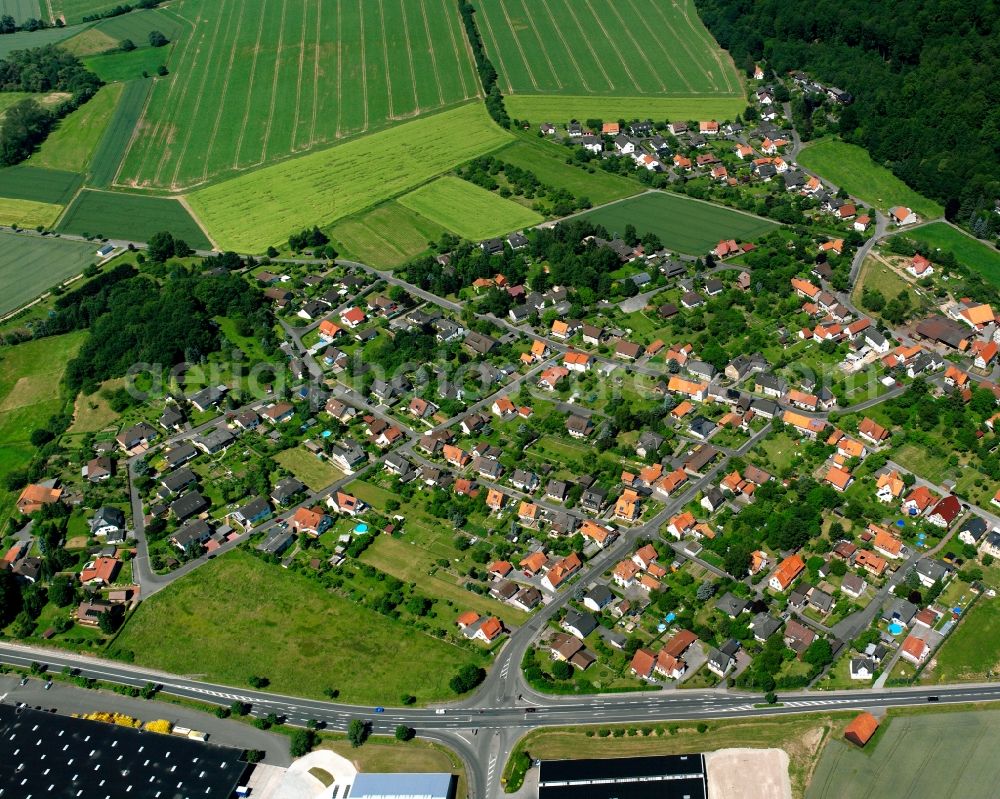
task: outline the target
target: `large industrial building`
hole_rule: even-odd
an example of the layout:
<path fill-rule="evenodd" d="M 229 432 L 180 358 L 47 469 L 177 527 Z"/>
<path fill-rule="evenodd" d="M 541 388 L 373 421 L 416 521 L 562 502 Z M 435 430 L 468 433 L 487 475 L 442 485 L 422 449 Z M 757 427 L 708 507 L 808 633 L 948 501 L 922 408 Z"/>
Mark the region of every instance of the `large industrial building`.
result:
<path fill-rule="evenodd" d="M 684 755 L 575 760 L 542 761 L 540 766 L 538 793 L 539 799 L 655 799 L 707 799 L 707 782 L 704 756 L 700 754 Z"/>

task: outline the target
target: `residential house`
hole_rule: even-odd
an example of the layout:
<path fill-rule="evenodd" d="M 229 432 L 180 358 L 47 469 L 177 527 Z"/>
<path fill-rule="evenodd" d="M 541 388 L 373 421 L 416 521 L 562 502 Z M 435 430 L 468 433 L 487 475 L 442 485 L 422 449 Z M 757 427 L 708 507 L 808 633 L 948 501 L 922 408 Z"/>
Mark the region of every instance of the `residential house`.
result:
<path fill-rule="evenodd" d="M 325 514 L 320 507 L 313 508 L 299 507 L 289 521 L 290 529 L 300 533 L 305 533 L 314 537 L 318 537 L 332 525 L 333 521 L 331 517 Z"/>
<path fill-rule="evenodd" d="M 797 554 L 793 554 L 783 560 L 772 575 L 769 581 L 769 587 L 776 591 L 785 591 L 791 584 L 802 572 L 805 568 L 805 564 L 802 558 Z"/>
<path fill-rule="evenodd" d="M 267 500 L 261 497 L 256 497 L 232 513 L 232 519 L 246 530 L 252 529 L 255 524 L 268 518 L 271 514 L 272 510 Z"/>
<path fill-rule="evenodd" d="M 786 645 L 795 652 L 800 657 L 816 638 L 816 634 L 801 623 L 794 619 L 790 619 L 786 624 L 785 630 L 783 634 L 783 639 Z"/>
<path fill-rule="evenodd" d="M 576 414 L 571 414 L 567 417 L 566 424 L 566 428 L 569 434 L 573 437 L 579 439 L 585 438 L 591 435 L 593 431 L 593 425 L 590 419 Z"/>
<path fill-rule="evenodd" d="M 956 519 L 962 513 L 962 507 L 960 502 L 955 495 L 950 495 L 941 499 L 930 512 L 927 518 L 928 521 L 936 526 L 947 529 Z"/>
<path fill-rule="evenodd" d="M 730 639 L 718 649 L 712 649 L 709 653 L 707 659 L 707 666 L 709 670 L 721 678 L 725 676 L 731 670 L 735 663 L 735 657 L 740 648 L 739 642 L 734 639 Z"/>
<path fill-rule="evenodd" d="M 911 634 L 904 641 L 900 648 L 901 657 L 916 666 L 921 665 L 926 659 L 930 653 L 930 648 L 926 641 Z"/>
<path fill-rule="evenodd" d="M 591 613 L 578 611 L 574 609 L 570 609 L 566 613 L 562 621 L 560 626 L 568 632 L 582 640 L 596 630 L 599 625 L 596 619 Z"/>
<path fill-rule="evenodd" d="M 89 521 L 90 535 L 98 537 L 106 537 L 110 543 L 124 541 L 126 529 L 126 517 L 124 512 L 117 508 L 109 506 L 102 506 L 95 511 L 94 515 Z"/>

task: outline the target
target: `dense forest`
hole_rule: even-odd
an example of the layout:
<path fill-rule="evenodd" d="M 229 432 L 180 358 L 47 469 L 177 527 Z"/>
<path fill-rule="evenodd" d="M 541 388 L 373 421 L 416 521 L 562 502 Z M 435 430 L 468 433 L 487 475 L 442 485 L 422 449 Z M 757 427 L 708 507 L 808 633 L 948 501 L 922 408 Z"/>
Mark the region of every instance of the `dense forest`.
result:
<path fill-rule="evenodd" d="M 750 69 L 758 61 L 777 74 L 803 69 L 820 81 L 848 91 L 857 99 L 840 114 L 840 133 L 847 140 L 860 145 L 912 187 L 944 204 L 948 217 L 971 228 L 993 218 L 994 203 L 1000 195 L 1000 15 L 998 0 L 889 0 L 877 4 L 863 0 L 695 0 L 702 18 L 721 45 L 729 50 L 738 66 Z"/>

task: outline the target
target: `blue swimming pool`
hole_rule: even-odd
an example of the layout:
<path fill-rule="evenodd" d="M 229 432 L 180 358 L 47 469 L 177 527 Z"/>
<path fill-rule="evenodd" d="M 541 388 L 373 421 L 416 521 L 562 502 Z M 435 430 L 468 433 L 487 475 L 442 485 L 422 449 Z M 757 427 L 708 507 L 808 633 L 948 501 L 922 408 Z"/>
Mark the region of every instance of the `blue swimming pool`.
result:
<path fill-rule="evenodd" d="M 888 627 L 888 631 L 893 635 L 898 635 L 903 632 L 905 628 L 897 622 L 892 622 Z"/>
<path fill-rule="evenodd" d="M 361 534 L 368 532 L 369 526 L 365 523 L 361 522 L 356 525 L 353 532 Z"/>

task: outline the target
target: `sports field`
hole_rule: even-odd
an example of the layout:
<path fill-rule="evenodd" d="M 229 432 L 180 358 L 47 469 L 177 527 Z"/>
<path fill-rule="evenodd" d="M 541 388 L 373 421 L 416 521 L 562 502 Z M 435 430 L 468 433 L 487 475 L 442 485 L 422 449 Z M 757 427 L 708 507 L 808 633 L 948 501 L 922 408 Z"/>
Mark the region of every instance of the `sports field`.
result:
<path fill-rule="evenodd" d="M 84 172 L 90 164 L 92 154 L 103 136 L 109 122 L 113 116 L 123 88 L 120 83 L 102 87 L 92 99 L 60 121 L 54 131 L 50 133 L 37 152 L 30 157 L 28 164 L 33 167 L 45 167 L 55 170 L 65 170 L 71 172 Z"/>
<path fill-rule="evenodd" d="M 84 268 L 95 261 L 96 245 L 48 237 L 44 238 L 14 233 L 0 233 L 0 286 L 4 287 L 0 300 L 0 314 L 8 312 L 26 303 L 63 280 L 81 273 Z M 0 200 L 0 210 L 4 206 Z"/>
<path fill-rule="evenodd" d="M 715 247 L 720 239 L 752 240 L 776 228 L 776 223 L 719 206 L 673 194 L 658 192 L 651 192 L 582 214 L 583 218 L 601 224 L 613 235 L 622 235 L 627 224 L 633 224 L 641 235 L 650 232 L 657 234 L 666 248 L 693 255 L 702 255 Z"/>
<path fill-rule="evenodd" d="M 81 192 L 59 223 L 59 231 L 83 235 L 100 235 L 105 237 L 145 242 L 154 234 L 161 231 L 168 231 L 185 241 L 194 249 L 210 249 L 211 243 L 179 200 L 130 194 L 88 190 Z"/>
<path fill-rule="evenodd" d="M 537 224 L 544 220 L 539 214 L 532 210 L 462 179 L 452 176 L 445 176 L 401 197 L 398 202 L 405 207 L 467 239 L 478 240 L 507 233 Z"/>
<path fill-rule="evenodd" d="M 216 3 L 181 0 L 169 10 L 192 24 L 176 41 L 168 65 L 171 75 L 157 82 L 118 179 L 121 184 L 180 190 L 198 185 L 218 176 L 242 171 L 458 103 L 479 95 L 479 87 L 454 0 L 305 0 L 296 4 L 283 0 L 220 0 Z"/>
<path fill-rule="evenodd" d="M 531 142 L 518 142 L 497 153 L 497 158 L 505 162 L 530 171 L 544 184 L 557 188 L 565 189 L 577 197 L 589 199 L 593 205 L 599 205 L 636 194 L 642 189 L 633 181 L 597 168 L 591 174 L 583 169 L 565 163 L 567 153 L 564 147 L 536 140 Z"/>
<path fill-rule="evenodd" d="M 438 240 L 445 229 L 400 205 L 395 201 L 390 201 L 371 210 L 340 221 L 330 228 L 330 237 L 344 256 L 375 266 L 386 268 L 396 267 L 427 250 L 430 242 Z"/>
<path fill-rule="evenodd" d="M 99 188 L 106 188 L 111 185 L 140 117 L 153 83 L 151 80 L 140 79 L 123 84 L 122 92 L 113 114 L 94 152 L 89 172 L 89 185 Z"/>
<path fill-rule="evenodd" d="M 0 170 L 0 197 L 58 204 L 66 204 L 81 186 L 81 176 L 74 172 L 62 170 L 41 168 L 33 166 L 18 165 Z"/>
<path fill-rule="evenodd" d="M 993 709 L 908 715 L 894 711 L 887 729 L 874 746 L 870 742 L 864 752 L 847 743 L 840 736 L 832 737 L 825 750 L 806 794 L 806 799 L 840 799 L 844 797 L 892 797 L 896 799 L 960 799 L 995 796 L 995 787 L 1000 779 L 1000 765 L 995 756 L 996 739 L 1000 732 L 1000 714 Z"/>
<path fill-rule="evenodd" d="M 631 98 L 629 114 L 649 114 L 641 104 L 645 97 L 703 98 L 742 97 L 744 88 L 732 62 L 703 25 L 691 0 L 668 3 L 656 0 L 542 0 L 480 0 L 476 20 L 490 58 L 498 72 L 504 95 L 551 95 L 571 97 L 594 97 Z"/>
<path fill-rule="evenodd" d="M 986 280 L 1000 287 L 1000 251 L 986 245 L 967 234 L 943 222 L 935 222 L 915 229 L 904 231 L 901 235 L 925 244 L 934 249 L 939 249 L 952 252 L 960 263 L 981 274 Z"/>
<path fill-rule="evenodd" d="M 326 687 L 340 688 L 342 701 L 382 705 L 398 704 L 403 693 L 413 693 L 421 702 L 452 696 L 447 682 L 459 667 L 473 660 L 466 650 L 450 645 L 333 594 L 310 578 L 236 550 L 202 567 L 142 603 L 115 643 L 115 651 L 133 651 L 136 663 L 240 686 L 253 674 L 269 677 L 269 689 L 286 694 L 321 698 Z M 399 668 L 399 664 L 419 664 L 419 668 Z M 184 644 L 199 641 L 197 649 Z"/>
<path fill-rule="evenodd" d="M 385 130 L 199 190 L 189 196 L 190 206 L 220 246 L 243 252 L 263 252 L 267 246 L 281 244 L 294 231 L 313 224 L 328 225 L 413 188 L 478 155 L 494 150 L 511 140 L 511 135 L 492 123 L 481 103 L 473 103 Z"/>
<path fill-rule="evenodd" d="M 800 151 L 798 159 L 800 164 L 867 203 L 885 211 L 898 205 L 909 207 L 924 219 L 943 216 L 943 209 L 939 204 L 917 193 L 884 167 L 873 162 L 869 154 L 864 148 L 835 139 L 823 139 L 805 147 Z"/>

